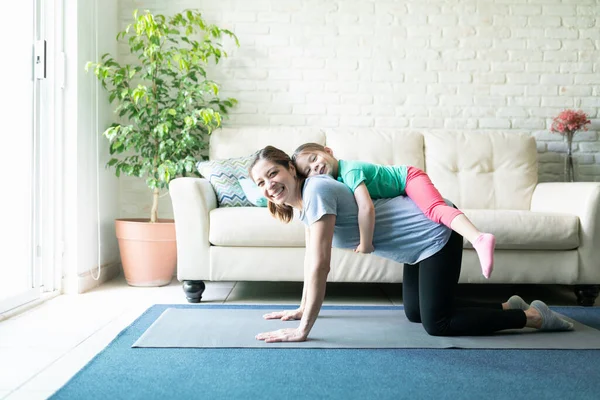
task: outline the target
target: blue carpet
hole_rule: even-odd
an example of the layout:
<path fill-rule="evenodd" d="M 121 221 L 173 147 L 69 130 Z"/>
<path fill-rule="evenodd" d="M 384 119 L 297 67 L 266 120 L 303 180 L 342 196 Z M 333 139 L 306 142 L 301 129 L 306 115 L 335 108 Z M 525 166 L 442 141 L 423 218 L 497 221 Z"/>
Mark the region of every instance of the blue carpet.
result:
<path fill-rule="evenodd" d="M 130 348 L 138 338 L 166 308 L 199 307 L 192 305 L 154 305 L 118 336 L 50 399 L 304 399 L 483 399 L 541 399 L 545 398 L 578 399 L 598 398 L 600 391 L 600 350 L 482 350 L 460 349 L 212 349 L 176 349 Z M 566 307 L 551 307 L 556 311 L 600 330 L 600 308 Z M 273 305 L 256 306 L 202 305 L 202 307 L 253 308 L 274 309 Z M 372 307 L 378 309 L 397 309 L 401 307 Z M 357 308 L 324 306 L 331 309 Z"/>

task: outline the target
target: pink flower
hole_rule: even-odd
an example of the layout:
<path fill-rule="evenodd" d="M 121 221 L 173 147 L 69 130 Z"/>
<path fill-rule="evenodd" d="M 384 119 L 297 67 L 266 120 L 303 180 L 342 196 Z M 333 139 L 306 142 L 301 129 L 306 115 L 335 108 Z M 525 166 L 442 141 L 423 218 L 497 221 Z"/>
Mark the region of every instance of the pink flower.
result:
<path fill-rule="evenodd" d="M 589 118 L 583 111 L 571 110 L 563 110 L 558 116 L 554 118 L 551 128 L 551 132 L 557 132 L 562 135 L 572 135 L 576 132 L 583 129 L 587 131 L 587 126 L 590 122 Z"/>

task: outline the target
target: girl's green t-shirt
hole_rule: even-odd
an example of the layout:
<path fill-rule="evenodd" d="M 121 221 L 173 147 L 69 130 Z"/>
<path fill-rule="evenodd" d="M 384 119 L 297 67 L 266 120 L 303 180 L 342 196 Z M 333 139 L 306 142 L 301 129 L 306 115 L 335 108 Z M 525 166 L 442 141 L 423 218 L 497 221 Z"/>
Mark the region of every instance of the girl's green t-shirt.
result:
<path fill-rule="evenodd" d="M 405 191 L 407 175 L 407 166 L 381 165 L 358 161 L 351 161 L 339 160 L 338 165 L 338 176 L 337 180 L 345 184 L 354 192 L 359 185 L 364 182 L 372 199 L 385 198 L 390 198 L 406 194 Z"/>

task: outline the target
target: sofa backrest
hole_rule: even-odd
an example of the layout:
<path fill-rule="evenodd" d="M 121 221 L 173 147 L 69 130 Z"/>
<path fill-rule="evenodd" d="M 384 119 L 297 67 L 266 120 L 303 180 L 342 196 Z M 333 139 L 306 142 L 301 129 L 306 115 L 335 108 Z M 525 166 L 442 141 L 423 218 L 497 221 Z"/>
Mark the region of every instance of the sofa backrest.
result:
<path fill-rule="evenodd" d="M 298 146 L 307 142 L 313 142 L 321 144 L 325 144 L 325 134 L 320 128 L 290 127 L 245 127 L 241 128 L 222 128 L 212 133 L 210 141 L 209 152 L 209 159 L 216 160 L 246 156 L 268 145 L 274 146 L 282 150 L 291 155 Z"/>
<path fill-rule="evenodd" d="M 443 131 L 435 132 L 429 131 L 424 135 L 425 149 L 425 163 L 426 171 L 434 184 L 443 195 L 462 209 L 496 209 L 529 210 L 532 196 L 538 180 L 537 150 L 535 140 L 532 136 L 525 134 L 494 132 L 471 132 Z"/>
<path fill-rule="evenodd" d="M 240 128 L 225 128 L 215 131 L 211 137 L 209 153 L 210 159 L 222 159 L 245 156 L 268 145 L 273 145 L 291 154 L 301 143 L 314 142 L 332 147 L 336 158 L 361 160 L 380 164 L 411 165 L 425 170 L 442 195 L 463 209 L 529 209 L 532 195 L 538 179 L 536 146 L 534 138 L 529 135 L 497 132 L 413 131 L 369 128 L 323 129 L 308 127 L 244 127 Z"/>
<path fill-rule="evenodd" d="M 424 169 L 425 163 L 423 150 L 424 146 L 423 135 L 417 132 L 383 129 L 367 128 L 349 129 L 325 129 L 326 139 L 326 145 L 332 149 L 335 157 L 339 159 L 368 161 L 372 163 L 388 165 L 409 165 Z"/>
<path fill-rule="evenodd" d="M 486 132 L 430 131 L 426 132 L 368 128 L 324 129 L 326 136 L 326 145 L 332 148 L 336 158 L 362 160 L 380 164 L 411 165 L 425 170 L 440 193 L 461 208 L 470 209 L 496 209 L 529 210 L 531 198 L 538 179 L 537 149 L 534 138 L 530 135 L 498 132 Z"/>

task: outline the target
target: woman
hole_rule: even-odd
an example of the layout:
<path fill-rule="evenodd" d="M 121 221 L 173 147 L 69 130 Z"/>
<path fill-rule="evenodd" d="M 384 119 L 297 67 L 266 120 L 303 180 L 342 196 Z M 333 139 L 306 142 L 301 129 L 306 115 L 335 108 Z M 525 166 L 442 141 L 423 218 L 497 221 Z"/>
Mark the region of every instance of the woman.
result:
<path fill-rule="evenodd" d="M 405 313 L 410 321 L 422 323 L 429 335 L 444 336 L 489 334 L 502 330 L 529 327 L 544 330 L 572 330 L 572 324 L 562 319 L 542 302 L 535 300 L 530 306 L 516 296 L 502 304 L 460 303 L 454 296 L 460 273 L 462 252 L 462 237 L 444 226 L 430 221 L 409 198 L 401 196 L 390 199 L 375 200 L 376 219 L 373 241 L 375 249 L 374 254 L 405 264 L 403 279 L 403 297 Z M 324 299 L 327 276 L 330 270 L 331 247 L 355 249 L 360 239 L 357 219 L 358 211 L 351 189 L 325 174 L 305 179 L 299 175 L 289 156 L 277 148 L 267 146 L 259 152 L 249 170 L 250 176 L 262 191 L 272 215 L 285 222 L 292 221 L 295 209 L 306 226 L 306 254 L 304 266 L 304 287 L 300 307 L 296 310 L 276 312 L 264 315 L 266 319 L 300 320 L 299 327 L 258 334 L 255 338 L 268 342 L 305 341 L 317 318 Z"/>

